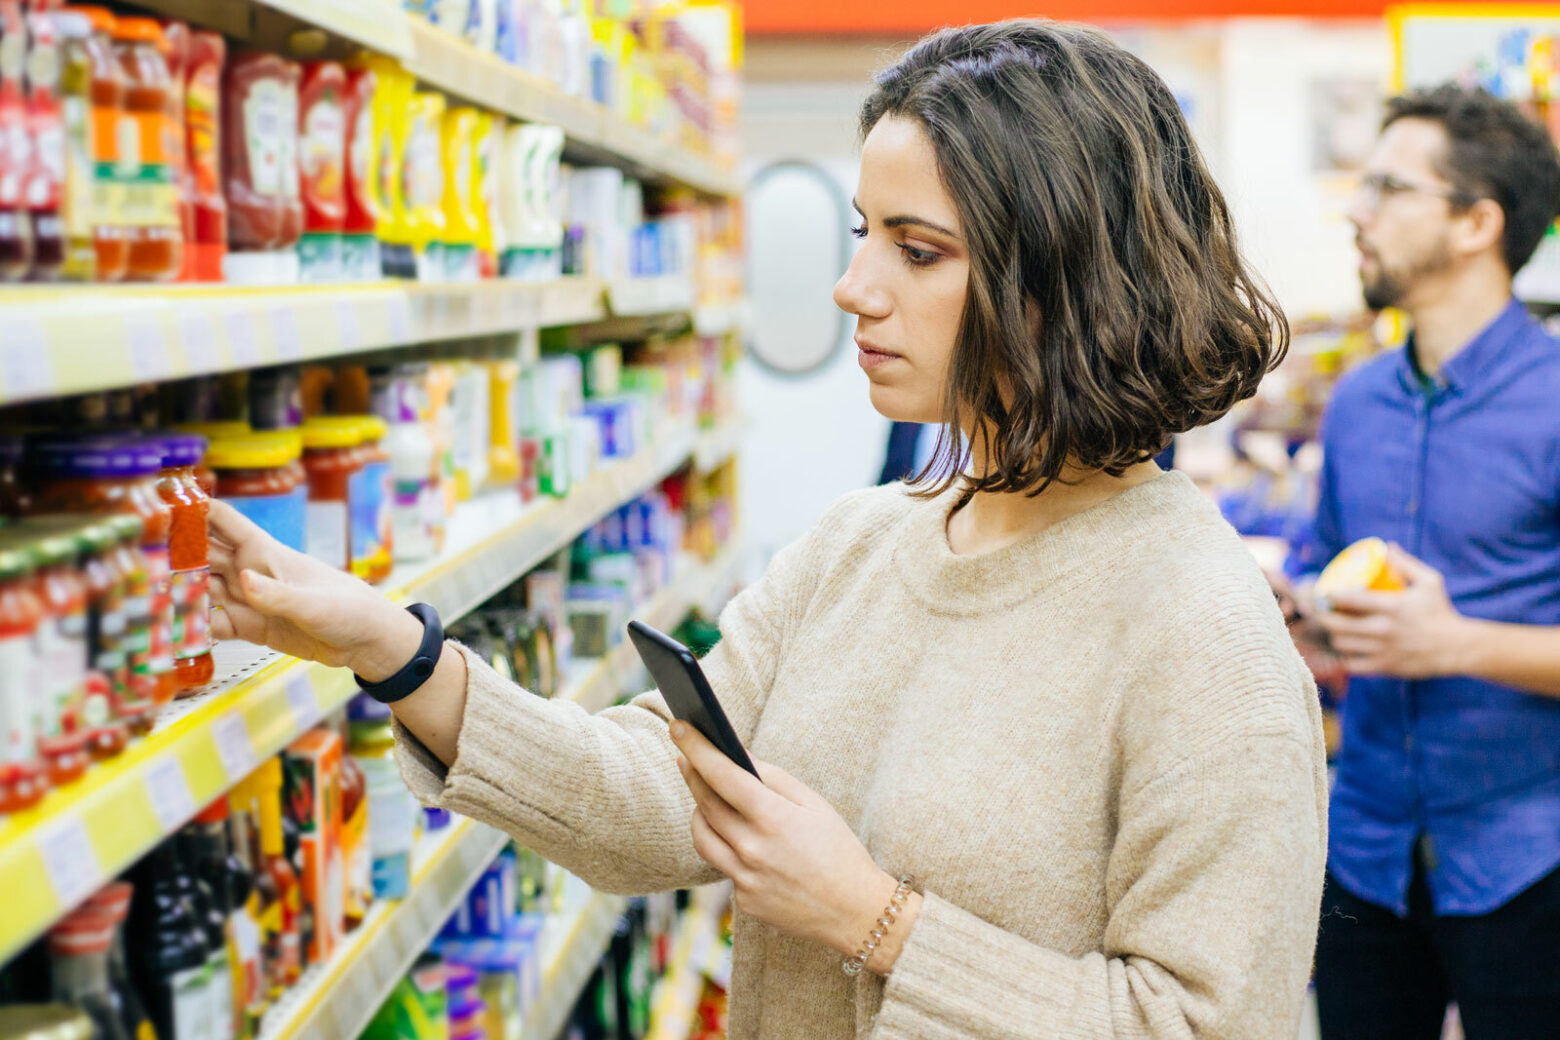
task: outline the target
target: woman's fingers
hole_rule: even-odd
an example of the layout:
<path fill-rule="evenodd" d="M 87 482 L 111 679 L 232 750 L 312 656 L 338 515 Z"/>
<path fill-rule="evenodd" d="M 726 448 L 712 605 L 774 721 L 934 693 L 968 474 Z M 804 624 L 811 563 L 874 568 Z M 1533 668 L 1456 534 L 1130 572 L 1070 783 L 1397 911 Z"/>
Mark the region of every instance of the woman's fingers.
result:
<path fill-rule="evenodd" d="M 267 539 L 271 537 L 252 521 L 229 504 L 218 499 L 212 499 L 208 514 L 208 532 L 212 539 L 231 547 L 242 546 L 258 538 Z"/>
<path fill-rule="evenodd" d="M 684 757 L 679 754 L 678 759 L 679 769 L 705 819 L 726 842 L 734 847 L 741 845 L 740 836 L 750 829 L 744 820 L 727 802 L 714 792 Z"/>
<path fill-rule="evenodd" d="M 729 878 L 734 877 L 740 869 L 740 860 L 731 848 L 709 824 L 701 810 L 695 809 L 690 824 L 693 847 L 698 855 L 716 869 Z"/>

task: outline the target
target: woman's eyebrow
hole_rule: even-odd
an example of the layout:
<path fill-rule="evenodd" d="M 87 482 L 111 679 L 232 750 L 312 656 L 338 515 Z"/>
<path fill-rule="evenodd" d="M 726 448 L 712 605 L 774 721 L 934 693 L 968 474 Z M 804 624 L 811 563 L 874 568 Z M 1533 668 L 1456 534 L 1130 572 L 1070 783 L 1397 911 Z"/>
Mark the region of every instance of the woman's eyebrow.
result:
<path fill-rule="evenodd" d="M 887 228 L 895 228 L 905 226 L 919 226 L 942 234 L 957 241 L 960 236 L 952 230 L 930 221 L 910 215 L 897 215 L 883 219 L 882 225 Z M 852 198 L 852 205 L 859 215 L 865 216 L 856 200 Z"/>

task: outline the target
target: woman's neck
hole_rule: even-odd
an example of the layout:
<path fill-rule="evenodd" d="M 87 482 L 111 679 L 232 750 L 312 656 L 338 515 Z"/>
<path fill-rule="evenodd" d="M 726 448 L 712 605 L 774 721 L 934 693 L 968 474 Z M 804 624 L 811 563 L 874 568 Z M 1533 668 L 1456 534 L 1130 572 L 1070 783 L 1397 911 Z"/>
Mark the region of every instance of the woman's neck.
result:
<path fill-rule="evenodd" d="M 980 492 L 949 518 L 947 534 L 951 550 L 957 555 L 977 555 L 998 550 L 1102 503 L 1116 494 L 1160 476 L 1161 470 L 1151 460 L 1131 467 L 1118 477 L 1095 471 L 1069 469 L 1063 473 L 1063 480 L 1054 482 L 1040 494 L 1032 497 L 1023 494 Z M 984 462 L 977 454 L 971 460 L 971 472 L 979 472 Z"/>

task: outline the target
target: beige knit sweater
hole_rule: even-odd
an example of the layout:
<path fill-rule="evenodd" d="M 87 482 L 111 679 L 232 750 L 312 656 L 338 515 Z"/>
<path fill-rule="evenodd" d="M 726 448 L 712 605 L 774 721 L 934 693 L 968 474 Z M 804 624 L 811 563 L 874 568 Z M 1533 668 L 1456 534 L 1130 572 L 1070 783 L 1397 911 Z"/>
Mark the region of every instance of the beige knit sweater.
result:
<path fill-rule="evenodd" d="M 829 799 L 888 873 L 913 875 L 926 900 L 890 979 L 844 976 L 838 954 L 737 914 L 730 1016 L 731 1040 L 1176 1037 L 1294 1040 L 1310 966 L 1323 876 L 1327 795 L 1317 696 L 1264 580 L 1234 533 L 1184 475 L 1162 475 L 1010 547 L 974 557 L 953 555 L 945 535 L 953 494 L 917 501 L 898 486 L 853 493 L 832 506 L 808 535 L 776 556 L 762 580 L 732 601 L 720 619 L 724 638 L 704 666 L 742 741 Z M 496 825 L 602 890 L 634 894 L 719 880 L 691 848 L 691 800 L 675 766 L 663 702 L 655 692 L 592 717 L 573 704 L 541 700 L 506 682 L 468 653 L 469 696 L 455 765 L 447 771 L 403 731 L 399 755 L 406 780 L 421 799 Z"/>

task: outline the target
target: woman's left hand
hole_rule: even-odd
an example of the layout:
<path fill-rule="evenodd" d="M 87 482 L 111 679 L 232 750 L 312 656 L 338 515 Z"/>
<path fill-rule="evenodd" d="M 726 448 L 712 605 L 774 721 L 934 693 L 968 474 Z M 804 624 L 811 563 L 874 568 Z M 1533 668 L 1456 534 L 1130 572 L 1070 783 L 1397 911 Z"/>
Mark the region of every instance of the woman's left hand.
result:
<path fill-rule="evenodd" d="M 677 764 L 697 804 L 691 823 L 694 848 L 702 858 L 732 880 L 736 908 L 793 936 L 821 943 L 848 957 L 856 953 L 897 888 L 898 881 L 880 868 L 844 820 L 822 797 L 775 765 L 754 760 L 763 783 L 729 760 L 693 727 L 674 720 L 670 735 L 680 752 Z M 892 931 L 902 939 L 910 923 L 905 912 Z M 878 954 L 868 967 L 887 971 Z"/>

